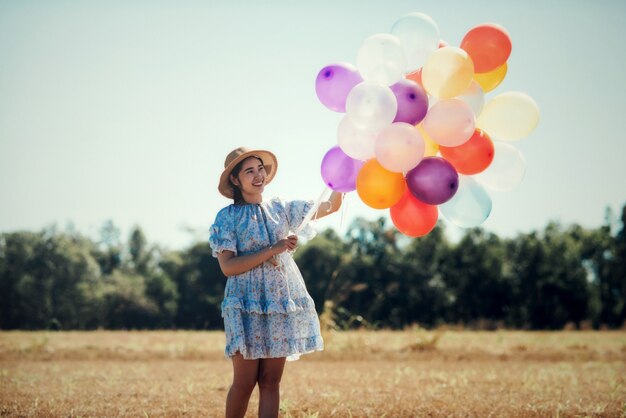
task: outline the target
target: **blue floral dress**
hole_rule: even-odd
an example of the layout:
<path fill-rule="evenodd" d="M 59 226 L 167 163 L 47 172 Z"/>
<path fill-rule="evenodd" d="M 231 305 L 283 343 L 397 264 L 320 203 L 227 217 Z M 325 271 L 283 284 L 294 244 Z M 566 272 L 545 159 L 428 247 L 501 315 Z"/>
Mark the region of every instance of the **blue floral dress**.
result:
<path fill-rule="evenodd" d="M 228 278 L 225 287 L 225 297 L 221 306 L 225 329 L 226 339 L 225 355 L 230 358 L 238 351 L 247 359 L 286 357 L 290 360 L 297 360 L 301 354 L 323 350 L 323 340 L 320 334 L 320 325 L 313 301 L 308 293 L 300 272 L 291 255 L 287 252 L 280 254 L 278 267 L 266 262 L 248 271 Z M 209 241 L 214 256 L 225 250 L 233 251 L 237 256 L 256 252 L 286 237 L 299 227 L 314 203 L 307 201 L 285 201 L 276 198 L 259 204 L 229 205 L 219 212 L 211 228 Z"/>

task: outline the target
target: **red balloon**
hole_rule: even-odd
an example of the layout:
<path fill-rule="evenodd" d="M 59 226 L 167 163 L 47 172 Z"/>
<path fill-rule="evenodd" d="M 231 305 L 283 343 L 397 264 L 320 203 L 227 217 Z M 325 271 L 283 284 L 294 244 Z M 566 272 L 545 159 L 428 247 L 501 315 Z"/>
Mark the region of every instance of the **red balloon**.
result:
<path fill-rule="evenodd" d="M 483 171 L 492 163 L 494 156 L 494 144 L 488 135 L 480 129 L 475 129 L 475 131 L 468 141 L 456 147 L 450 147 L 440 146 L 439 149 L 443 158 L 452 164 L 459 173 L 467 175 L 477 174 Z"/>
<path fill-rule="evenodd" d="M 460 47 L 468 53 L 472 59 L 476 73 L 482 73 L 489 72 L 504 64 L 508 59 L 510 55 L 512 47 L 510 37 L 504 28 L 496 24 L 483 24 L 475 27 L 468 31 L 461 43 Z"/>
<path fill-rule="evenodd" d="M 423 89 L 422 78 L 422 68 L 417 69 L 417 70 L 410 73 L 405 76 L 406 79 L 413 81 L 420 85 Z"/>
<path fill-rule="evenodd" d="M 407 189 L 399 202 L 390 208 L 390 215 L 395 226 L 403 233 L 408 236 L 415 237 L 423 236 L 429 233 L 436 225 L 438 218 L 438 211 L 436 206 L 426 204 L 419 200 Z"/>

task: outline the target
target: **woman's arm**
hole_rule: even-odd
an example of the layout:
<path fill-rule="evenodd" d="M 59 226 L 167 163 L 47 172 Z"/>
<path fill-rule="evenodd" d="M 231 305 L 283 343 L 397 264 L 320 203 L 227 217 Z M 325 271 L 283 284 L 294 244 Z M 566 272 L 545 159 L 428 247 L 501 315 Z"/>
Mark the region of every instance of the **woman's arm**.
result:
<path fill-rule="evenodd" d="M 296 248 L 297 244 L 297 236 L 291 235 L 285 239 L 279 241 L 272 245 L 257 252 L 236 257 L 234 252 L 227 250 L 220 252 L 217 257 L 221 270 L 225 276 L 234 276 L 248 271 L 269 260 L 274 256 L 288 250 L 292 250 Z"/>
<path fill-rule="evenodd" d="M 317 211 L 313 217 L 313 219 L 319 219 L 323 217 L 327 216 L 339 210 L 341 206 L 343 198 L 343 194 L 335 191 L 333 191 L 330 196 L 328 200 L 321 203 Z"/>

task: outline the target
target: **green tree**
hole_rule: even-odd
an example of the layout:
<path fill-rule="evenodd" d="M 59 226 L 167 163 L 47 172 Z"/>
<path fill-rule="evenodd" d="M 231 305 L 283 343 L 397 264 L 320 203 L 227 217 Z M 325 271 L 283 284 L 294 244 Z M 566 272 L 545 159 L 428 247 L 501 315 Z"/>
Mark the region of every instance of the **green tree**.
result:
<path fill-rule="evenodd" d="M 104 223 L 100 229 L 100 237 L 97 245 L 93 247 L 93 255 L 99 264 L 103 275 L 111 274 L 115 270 L 122 266 L 122 246 L 120 238 L 120 231 L 110 219 Z"/>
<path fill-rule="evenodd" d="M 615 240 L 615 252 L 613 268 L 613 283 L 619 283 L 619 287 L 615 286 L 620 290 L 620 300 L 619 305 L 621 305 L 619 320 L 619 326 L 625 324 L 626 318 L 626 205 L 622 208 L 621 219 L 621 229 L 617 234 Z"/>
<path fill-rule="evenodd" d="M 55 228 L 50 228 L 39 234 L 25 233 L 17 233 L 4 235 L 5 244 L 2 277 L 3 286 L 11 299 L 4 308 L 2 326 L 8 328 L 18 327 L 32 329 L 40 329 L 52 326 L 74 329 L 82 329 L 96 326 L 98 321 L 99 294 L 98 290 L 100 274 L 99 266 L 91 254 L 91 243 L 86 238 L 57 232 Z"/>
<path fill-rule="evenodd" d="M 222 273 L 216 258 L 212 257 L 212 251 L 208 243 L 198 243 L 183 251 L 169 253 L 159 264 L 164 273 L 173 280 L 176 285 L 178 294 L 178 307 L 175 319 L 176 327 L 192 329 L 218 329 L 223 327 L 223 322 L 221 316 L 221 302 L 223 298 L 226 278 Z"/>
<path fill-rule="evenodd" d="M 499 321 L 504 319 L 506 309 L 510 304 L 510 285 L 503 276 L 504 246 L 498 237 L 479 228 L 475 228 L 467 231 L 459 243 L 452 248 L 441 266 L 444 281 L 450 295 L 454 295 L 445 319 L 449 322 L 461 322 L 465 324 L 470 324 L 477 320 Z"/>
<path fill-rule="evenodd" d="M 587 317 L 589 305 L 590 295 L 586 269 L 582 261 L 582 243 L 577 237 L 577 230 L 563 232 L 558 224 L 550 223 L 544 230 L 543 237 L 535 233 L 519 235 L 509 246 L 513 276 L 513 299 L 517 308 L 509 314 L 511 322 L 518 326 L 528 326 L 534 329 L 560 329 L 568 322 L 572 321 L 577 324 Z"/>
<path fill-rule="evenodd" d="M 147 296 L 146 287 L 146 281 L 144 277 L 139 275 L 126 273 L 120 271 L 116 271 L 106 277 L 105 289 L 103 293 L 106 308 L 106 312 L 104 326 L 109 329 L 148 329 L 155 328 L 159 321 L 159 308 L 156 302 Z"/>
<path fill-rule="evenodd" d="M 336 275 L 345 249 L 345 245 L 337 234 L 332 229 L 327 229 L 314 238 L 296 251 L 294 258 L 302 274 L 309 292 L 315 303 L 317 311 L 321 313 L 324 307 L 324 302 L 328 296 L 327 293 L 332 280 Z"/>
<path fill-rule="evenodd" d="M 385 218 L 381 218 L 375 221 L 367 221 L 363 219 L 356 219 L 347 231 L 347 251 L 328 291 L 335 306 L 340 306 L 356 316 L 360 316 L 367 322 L 374 325 L 387 325 L 393 327 L 401 327 L 405 321 L 403 314 L 394 303 L 396 298 L 400 297 L 400 281 L 404 271 L 397 240 L 400 233 L 394 228 L 387 228 Z"/>
<path fill-rule="evenodd" d="M 18 284 L 22 283 L 19 287 L 23 287 L 26 280 L 33 283 L 25 287 L 32 287 L 35 283 L 30 272 L 36 249 L 41 239 L 41 234 L 30 232 L 3 233 L 0 237 L 0 329 L 33 328 L 28 325 L 28 312 L 23 310 L 29 299 L 23 301 L 23 297 L 37 296 L 27 294 L 18 288 Z M 38 322 L 46 322 L 44 317 Z"/>
<path fill-rule="evenodd" d="M 152 249 L 149 249 L 147 240 L 143 231 L 139 226 L 134 226 L 130 235 L 128 247 L 130 255 L 130 268 L 138 274 L 146 276 L 153 272 L 150 271 L 150 264 L 152 253 Z"/>
<path fill-rule="evenodd" d="M 422 237 L 413 239 L 403 252 L 404 273 L 402 279 L 403 287 L 401 292 L 407 300 L 403 303 L 407 312 L 406 323 L 418 323 L 425 326 L 434 326 L 440 324 L 449 319 L 449 314 L 456 297 L 448 287 L 444 279 L 442 266 L 446 263 L 449 258 L 451 247 L 445 236 L 443 227 L 439 224 L 428 234 Z"/>

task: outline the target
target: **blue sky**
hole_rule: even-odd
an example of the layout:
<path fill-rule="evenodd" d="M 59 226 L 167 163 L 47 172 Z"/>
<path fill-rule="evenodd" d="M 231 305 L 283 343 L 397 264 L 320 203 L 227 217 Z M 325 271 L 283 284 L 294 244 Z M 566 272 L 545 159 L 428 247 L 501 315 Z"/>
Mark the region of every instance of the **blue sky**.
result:
<path fill-rule="evenodd" d="M 522 91 L 534 98 L 541 110 L 541 122 L 530 136 L 515 143 L 527 158 L 527 174 L 521 185 L 511 192 L 492 194 L 493 210 L 483 227 L 504 237 L 543 228 L 549 220 L 594 227 L 603 223 L 606 206 L 618 212 L 626 202 L 626 118 L 622 115 L 626 106 L 626 26 L 626 2 L 609 0 L 525 2 L 501 1 L 334 1 L 300 2 L 272 0 L 263 2 L 193 1 L 0 1 L 0 231 L 33 230 L 55 223 L 62 228 L 71 221 L 77 229 L 94 237 L 104 221 L 111 218 L 126 234 L 134 223 L 143 227 L 149 240 L 175 249 L 205 238 L 218 209 L 230 203 L 215 190 L 226 153 L 240 145 L 270 149 L 278 155 L 280 169 L 274 182 L 266 188 L 267 196 L 316 199 L 324 189 L 319 170 L 323 154 L 336 143 L 336 126 L 343 115 L 329 110 L 318 102 L 313 84 L 319 69 L 340 60 L 355 63 L 359 46 L 369 35 L 388 32 L 395 21 L 410 11 L 426 13 L 438 24 L 442 39 L 456 46 L 470 27 L 491 21 L 507 28 L 513 44 L 506 80 L 486 98 L 505 91 Z M 322 220 L 319 226 L 343 230 L 356 215 L 372 219 L 388 214 L 365 206 L 353 192 L 348 196 L 343 215 Z M 452 236 L 460 231 L 446 222 Z"/>

